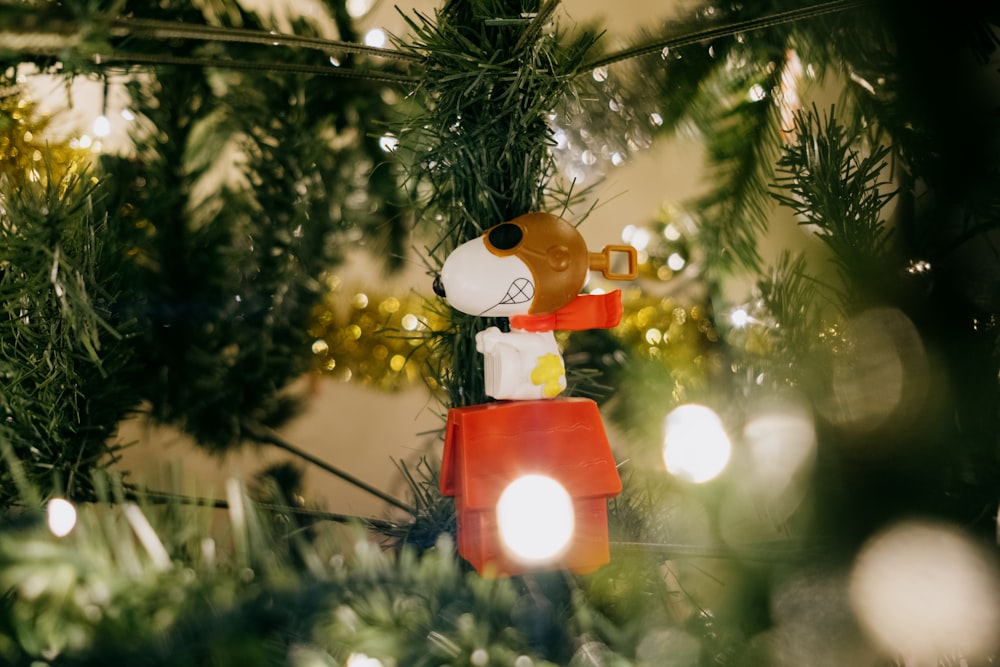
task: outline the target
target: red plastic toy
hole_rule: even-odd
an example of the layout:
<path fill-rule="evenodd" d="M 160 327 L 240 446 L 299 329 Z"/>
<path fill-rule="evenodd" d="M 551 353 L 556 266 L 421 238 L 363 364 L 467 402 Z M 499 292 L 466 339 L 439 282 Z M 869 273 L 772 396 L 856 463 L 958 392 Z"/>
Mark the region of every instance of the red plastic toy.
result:
<path fill-rule="evenodd" d="M 596 403 L 583 398 L 565 398 L 557 400 L 505 401 L 449 410 L 440 481 L 442 493 L 455 498 L 458 521 L 458 552 L 482 574 L 489 576 L 516 575 L 528 570 L 560 568 L 579 573 L 591 572 L 609 561 L 606 500 L 620 493 L 622 486 Z M 543 474 L 563 485 L 572 500 L 575 528 L 570 543 L 557 559 L 538 566 L 527 565 L 504 547 L 497 524 L 497 501 L 510 483 L 527 474 Z"/>
<path fill-rule="evenodd" d="M 628 280 L 636 277 L 636 250 L 628 246 L 606 246 L 601 253 L 590 253 L 576 228 L 562 218 L 546 213 L 530 213 L 488 229 L 483 236 L 458 246 L 446 260 L 433 289 L 455 308 L 470 315 L 509 317 L 510 332 L 492 326 L 477 334 L 477 348 L 484 356 L 486 394 L 500 401 L 449 410 L 440 482 L 442 493 L 456 498 L 459 553 L 485 576 L 515 575 L 534 570 L 561 568 L 580 573 L 591 572 L 609 561 L 606 500 L 620 493 L 621 483 L 596 403 L 583 398 L 556 398 L 565 388 L 565 366 L 553 332 L 558 329 L 582 330 L 617 326 L 622 314 L 621 293 L 581 295 L 589 270 L 598 271 L 607 279 Z M 510 540 L 511 520 L 501 507 L 511 495 L 526 492 L 518 483 L 527 477 L 553 491 L 552 497 L 519 499 L 528 503 L 513 525 L 522 521 L 529 532 Z M 611 269 L 612 252 L 627 257 L 627 271 L 618 274 Z M 566 511 L 558 519 L 545 515 L 558 506 Z M 562 537 L 549 551 L 548 539 Z M 534 540 L 545 548 L 532 550 Z"/>

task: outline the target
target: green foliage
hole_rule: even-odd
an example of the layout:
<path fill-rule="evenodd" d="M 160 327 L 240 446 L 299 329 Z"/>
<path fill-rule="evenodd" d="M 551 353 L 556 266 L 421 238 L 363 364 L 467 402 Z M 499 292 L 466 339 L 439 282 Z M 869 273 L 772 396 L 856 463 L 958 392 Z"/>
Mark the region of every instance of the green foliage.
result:
<path fill-rule="evenodd" d="M 767 228 L 768 213 L 766 188 L 773 175 L 773 165 L 780 136 L 782 111 L 779 105 L 747 97 L 754 85 L 763 90 L 779 90 L 788 62 L 779 43 L 770 45 L 770 52 L 756 60 L 757 66 L 750 66 L 703 84 L 700 100 L 710 97 L 712 102 L 695 105 L 694 114 L 707 137 L 706 142 L 712 182 L 725 186 L 708 191 L 697 203 L 705 247 L 710 249 L 707 258 L 709 279 L 714 278 L 718 270 L 738 266 L 753 268 L 759 264 L 757 238 Z M 765 36 L 754 39 L 758 49 L 768 42 Z M 735 59 L 742 55 L 730 54 Z"/>
<path fill-rule="evenodd" d="M 758 282 L 760 305 L 768 318 L 741 331 L 731 331 L 727 341 L 741 352 L 735 362 L 737 372 L 748 378 L 761 379 L 764 386 L 773 391 L 801 390 L 812 396 L 822 391 L 830 373 L 831 355 L 838 341 L 839 311 L 831 288 L 824 288 L 809 271 L 806 261 L 801 255 L 795 256 L 786 251 Z"/>
<path fill-rule="evenodd" d="M 702 234 L 705 238 L 707 278 L 712 279 L 741 270 L 762 268 L 757 243 L 772 211 L 768 194 L 784 133 L 791 129 L 790 112 L 823 84 L 831 82 L 844 90 L 844 105 L 853 115 L 851 124 L 877 134 L 882 127 L 894 133 L 908 127 L 897 105 L 874 102 L 860 81 L 884 79 L 898 62 L 893 60 L 894 36 L 883 13 L 861 3 L 832 8 L 818 3 L 814 8 L 797 3 L 762 0 L 724 7 L 705 5 L 677 18 L 645 42 L 668 45 L 659 57 L 647 57 L 637 61 L 642 71 L 625 93 L 631 104 L 654 109 L 661 119 L 660 131 L 670 133 L 692 124 L 705 140 L 711 181 L 708 190 L 697 198 Z M 795 12 L 796 20 L 781 21 L 780 17 Z M 688 35 L 706 35 L 701 40 L 688 39 Z M 775 16 L 774 20 L 758 22 L 764 16 Z"/>
<path fill-rule="evenodd" d="M 53 488 L 80 498 L 91 497 L 90 470 L 112 463 L 115 449 L 109 442 L 116 432 L 118 423 L 136 404 L 136 396 L 130 386 L 114 381 L 134 361 L 127 336 L 135 332 L 135 323 L 121 312 L 119 299 L 125 287 L 118 267 L 122 257 L 117 220 L 106 211 L 103 190 L 86 174 L 71 172 L 61 180 L 28 180 L 16 186 L 5 178 L 0 183 L 0 309 L 0 441 L 4 463 L 0 467 L 0 506 L 8 507 L 24 499 L 25 484 L 43 489 L 46 496 Z M 15 467 L 21 471 L 22 479 L 15 479 Z"/>
<path fill-rule="evenodd" d="M 575 650 L 572 629 L 582 622 L 592 641 L 599 642 L 601 625 L 576 586 L 559 573 L 522 579 L 483 579 L 461 564 L 446 537 L 420 555 L 410 547 L 389 553 L 357 536 L 351 551 L 334 550 L 322 534 L 315 541 L 291 543 L 296 559 L 280 557 L 286 550 L 273 548 L 288 540 L 237 490 L 233 490 L 226 522 L 204 507 L 131 503 L 82 505 L 74 532 L 59 539 L 48 532 L 39 513 L 6 518 L 0 526 L 0 587 L 7 592 L 0 602 L 0 660 L 15 666 L 42 659 L 55 666 L 126 664 L 161 665 L 293 665 L 342 664 L 361 655 L 394 665 L 457 665 L 566 664 Z M 120 495 L 113 485 L 103 487 L 102 499 Z M 207 537 L 208 523 L 225 526 Z"/>
<path fill-rule="evenodd" d="M 890 146 L 866 143 L 871 135 L 858 126 L 843 124 L 832 109 L 826 116 L 813 109 L 796 114 L 795 135 L 779 162 L 777 201 L 794 211 L 803 224 L 809 224 L 826 247 L 837 270 L 837 284 L 822 286 L 801 260 L 789 261 L 786 255 L 769 278 L 760 282 L 762 300 L 775 320 L 763 328 L 763 354 L 740 354 L 759 377 L 802 390 L 827 421 L 820 454 L 832 468 L 816 486 L 823 491 L 830 529 L 861 504 L 877 507 L 864 522 L 846 528 L 850 531 L 891 519 L 895 512 L 923 512 L 946 517 L 989 532 L 993 525 L 982 525 L 980 509 L 988 503 L 1000 445 L 996 437 L 998 389 L 995 382 L 997 331 L 980 305 L 955 290 L 953 259 L 944 247 L 922 256 L 921 212 L 912 206 L 898 205 L 891 223 L 884 214 L 892 200 L 914 201 L 917 188 L 929 188 L 932 183 L 903 178 L 901 187 L 889 181 Z M 898 362 L 902 389 L 893 408 L 864 430 L 833 407 L 844 400 L 852 411 L 865 412 L 852 393 L 851 383 L 889 383 L 886 377 L 865 374 Z M 886 465 L 879 455 L 868 461 L 849 456 L 845 443 L 870 443 L 878 440 L 882 452 L 907 455 L 908 465 Z M 937 221 L 932 236 L 948 237 L 967 224 L 967 208 Z M 973 270 L 992 274 L 989 262 Z M 938 210 L 938 198 L 931 196 L 930 210 Z M 904 161 L 899 170 L 907 172 L 912 166 Z M 934 263 L 912 257 L 934 256 Z M 888 349 L 880 337 L 893 340 Z M 768 357 L 780 364 L 760 363 Z"/>
<path fill-rule="evenodd" d="M 259 70 L 241 71 L 165 66 L 128 85 L 135 111 L 155 132 L 136 131 L 137 158 L 105 158 L 103 166 L 116 189 L 116 205 L 129 214 L 132 262 L 127 268 L 136 291 L 130 303 L 144 326 L 137 347 L 147 370 L 138 379 L 154 419 L 179 426 L 208 448 L 222 451 L 253 438 L 254 425 L 278 426 L 297 410 L 297 401 L 284 388 L 312 367 L 308 327 L 311 311 L 323 292 L 320 275 L 341 260 L 351 239 L 359 238 L 392 269 L 401 264 L 410 223 L 397 173 L 369 131 L 390 114 L 385 100 L 393 93 L 382 84 L 357 79 L 333 87 L 321 78 Z M 232 7 L 227 11 L 183 4 L 164 7 L 156 16 L 212 23 L 218 20 L 261 31 L 269 27 L 260 17 Z M 242 57 L 255 46 L 214 44 L 196 45 L 191 53 L 217 59 Z M 309 53 L 282 49 L 284 62 L 309 62 Z M 315 28 L 304 20 L 294 25 L 300 36 L 315 35 Z M 133 39 L 130 49 L 150 48 L 150 44 Z"/>
<path fill-rule="evenodd" d="M 400 151 L 406 153 L 418 191 L 428 193 L 421 203 L 423 224 L 432 240 L 429 252 L 433 260 L 441 263 L 450 250 L 492 226 L 530 211 L 548 209 L 555 169 L 550 148 L 554 143 L 547 116 L 571 90 L 571 76 L 596 41 L 589 32 L 567 38 L 557 31 L 549 34 L 555 2 L 523 2 L 518 5 L 491 0 L 446 3 L 433 19 L 419 14 L 406 18 L 414 36 L 399 47 L 424 55 L 424 74 L 415 93 L 425 112 L 409 120 L 400 135 Z M 481 361 L 475 349 L 475 333 L 495 322 L 453 313 L 453 329 L 445 332 L 439 346 L 450 405 L 467 405 L 484 402 Z"/>
<path fill-rule="evenodd" d="M 861 153 L 859 136 L 849 136 L 843 126 L 836 122 L 833 110 L 823 119 L 817 109 L 796 114 L 795 131 L 797 139 L 787 148 L 779 162 L 780 175 L 775 182 L 782 190 L 774 194 L 777 200 L 794 211 L 803 224 L 815 225 L 818 236 L 831 250 L 844 284 L 861 287 L 868 293 L 879 287 L 886 263 L 892 261 L 889 245 L 892 235 L 883 218 L 883 210 L 896 194 L 888 180 L 886 158 L 891 149 L 884 146 L 875 146 L 866 154 Z"/>
<path fill-rule="evenodd" d="M 408 546 L 422 552 L 434 546 L 442 535 L 456 536 L 457 522 L 453 496 L 445 496 L 440 492 L 439 473 L 430 462 L 422 458 L 413 471 L 403 460 L 397 464 L 403 477 L 407 484 L 413 501 L 412 521 L 394 525 L 390 529 L 378 531 L 395 547 Z"/>
<path fill-rule="evenodd" d="M 120 270 L 124 291 L 120 315 L 136 321 L 132 347 L 138 359 L 112 381 L 133 386 L 125 410 L 145 399 L 153 419 L 181 427 L 209 449 L 224 451 L 252 438 L 255 426 L 278 426 L 296 412 L 298 400 L 284 390 L 312 366 L 308 328 L 311 310 L 322 294 L 321 274 L 342 260 L 349 245 L 366 246 L 390 272 L 404 263 L 412 217 L 398 167 L 380 146 L 376 128 L 387 121 L 397 93 L 382 77 L 346 76 L 335 86 L 309 68 L 336 70 L 318 43 L 337 50 L 338 42 L 320 40 L 317 25 L 304 18 L 291 18 L 297 49 L 260 40 L 277 26 L 232 2 L 102 3 L 83 1 L 14 12 L 15 52 L 3 52 L 14 63 L 29 62 L 73 76 L 90 74 L 102 61 L 113 71 L 122 58 L 153 65 L 127 83 L 135 125 L 135 155 L 104 158 L 95 174 L 104 180 L 110 210 L 123 221 L 104 242 L 128 249 Z M 357 38 L 342 2 L 329 8 L 343 39 Z M 366 59 L 346 41 L 347 53 L 338 55 L 345 72 Z M 243 36 L 229 41 L 227 29 Z M 58 22 L 38 18 L 55 13 Z M 265 45 L 270 59 L 260 59 Z"/>
<path fill-rule="evenodd" d="M 843 577 L 863 540 L 906 513 L 936 514 L 995 540 L 1000 344 L 996 297 L 963 268 L 969 248 L 990 251 L 997 219 L 996 163 L 976 160 L 985 177 L 949 174 L 942 107 L 925 105 L 910 71 L 892 72 L 915 43 L 854 3 L 838 3 L 839 11 L 782 22 L 762 20 L 799 3 L 760 1 L 698 8 L 691 20 L 671 27 L 678 40 L 637 84 L 663 98 L 659 111 L 666 132 L 692 125 L 706 137 L 714 184 L 701 201 L 707 278 L 760 264 L 757 247 L 779 150 L 776 198 L 816 228 L 839 268 L 839 285 L 826 286 L 789 252 L 759 277 L 749 328 L 726 327 L 723 369 L 637 364 L 610 406 L 630 430 L 627 490 L 610 504 L 613 562 L 592 576 L 548 573 L 491 582 L 468 571 L 441 534 L 453 531 L 454 507 L 437 493 L 433 469 L 402 470 L 415 496 L 415 526 L 388 526 L 399 548 L 389 551 L 360 540 L 349 554 L 324 542 L 323 525 L 288 520 L 290 507 L 257 507 L 231 486 L 228 529 L 211 529 L 214 509 L 135 503 L 88 471 L 107 457 L 114 424 L 139 398 L 149 399 L 155 417 L 181 425 L 220 451 L 281 421 L 292 409 L 281 390 L 308 359 L 305 317 L 320 288 L 315 278 L 353 241 L 374 242 L 387 256 L 398 252 L 409 223 L 392 160 L 405 159 L 435 263 L 459 243 L 516 214 L 569 202 L 552 167 L 552 110 L 582 110 L 580 77 L 590 75 L 595 37 L 549 30 L 556 3 L 450 2 L 433 18 L 408 18 L 415 39 L 399 41 L 398 61 L 425 68 L 417 75 L 389 67 L 330 86 L 314 75 L 316 50 L 283 44 L 266 51 L 288 69 L 262 67 L 261 44 L 179 36 L 160 40 L 111 18 L 129 12 L 196 26 L 268 30 L 264 20 L 220 0 L 133 6 L 84 0 L 63 3 L 73 21 L 31 24 L 19 9 L 15 33 L 51 38 L 54 46 L 30 52 L 38 65 L 104 72 L 92 55 L 126 47 L 133 62 L 158 62 L 131 89 L 147 127 L 134 158 L 106 160 L 97 189 L 79 181 L 3 190 L 2 298 L 1 492 L 32 507 L 0 523 L 0 660 L 10 664 L 291 665 L 341 664 L 364 655 L 395 665 L 663 664 L 856 664 L 840 658 L 855 650 L 874 661 L 847 605 Z M 745 447 L 735 446 L 730 471 L 697 489 L 664 476 L 659 461 L 662 416 L 670 405 L 699 399 L 725 408 L 726 424 L 750 423 L 752 401 L 787 393 L 812 409 L 812 420 L 791 425 L 817 438 L 816 465 L 788 485 L 796 503 L 782 506 L 767 483 L 755 490 Z M 452 329 L 433 334 L 451 406 L 484 401 L 474 333 L 488 322 L 454 316 Z M 803 111 L 791 136 L 778 93 L 791 51 L 846 87 L 839 118 Z M 99 503 L 83 506 L 75 533 L 55 539 L 30 510 L 59 488 Z M 867 367 L 898 372 L 903 400 L 861 428 L 837 410 L 841 402 L 862 410 L 888 393 L 862 373 Z M 413 82 L 420 111 L 395 123 L 384 101 L 397 93 L 384 81 Z M 274 503 L 290 499 L 301 481 L 298 471 L 273 469 L 260 490 Z M 889 165 L 900 179 L 893 234 L 884 215 Z M 383 119 L 398 127 L 400 147 L 392 157 L 376 146 Z M 826 539 L 821 549 L 795 551 L 786 538 Z M 215 178 L 234 153 L 241 157 L 232 182 Z M 929 30 L 895 15 L 891 2 L 879 8 L 926 39 Z M 954 20 L 925 44 L 955 43 Z M 344 38 L 353 40 L 342 4 L 332 9 Z M 994 280 L 995 253 L 971 266 Z M 781 536 L 779 543 L 742 544 L 756 533 Z M 682 39 L 684 31 L 712 30 L 702 39 Z"/>
<path fill-rule="evenodd" d="M 443 254 L 491 226 L 542 206 L 554 165 L 548 149 L 553 144 L 547 115 L 568 91 L 567 79 L 595 41 L 593 35 L 583 34 L 564 44 L 560 34 L 544 34 L 555 3 L 526 3 L 518 9 L 505 3 L 483 1 L 475 3 L 447 3 L 433 23 L 427 18 L 408 19 L 415 36 L 407 47 L 426 53 L 425 76 L 417 92 L 427 108 L 427 117 L 413 119 L 409 141 L 415 143 L 415 162 L 422 170 L 417 177 L 430 182 L 428 211 L 445 217 L 432 223 L 441 231 L 441 242 L 433 248 Z"/>

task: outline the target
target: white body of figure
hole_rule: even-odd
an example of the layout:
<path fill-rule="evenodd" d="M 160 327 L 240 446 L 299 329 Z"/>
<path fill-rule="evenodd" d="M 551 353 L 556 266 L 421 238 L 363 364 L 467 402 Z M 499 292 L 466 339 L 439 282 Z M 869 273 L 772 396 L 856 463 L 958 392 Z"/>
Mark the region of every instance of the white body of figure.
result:
<path fill-rule="evenodd" d="M 636 251 L 629 246 L 606 246 L 601 253 L 590 253 L 582 237 L 573 225 L 555 215 L 535 212 L 526 214 L 489 228 L 482 236 L 459 245 L 447 257 L 434 283 L 434 291 L 456 309 L 472 316 L 510 318 L 511 331 L 503 332 L 497 327 L 490 327 L 476 335 L 477 350 L 484 355 L 484 381 L 487 396 L 503 400 L 526 400 L 557 397 L 566 387 L 565 366 L 552 330 L 558 328 L 574 330 L 615 326 L 621 317 L 620 294 L 613 293 L 614 308 L 583 309 L 591 315 L 583 319 L 557 317 L 578 301 L 589 271 L 600 270 L 607 279 L 634 279 L 636 275 Z M 624 274 L 611 273 L 609 252 L 623 252 L 629 257 L 629 272 Z"/>
<path fill-rule="evenodd" d="M 516 330 L 505 332 L 496 327 L 490 327 L 476 335 L 477 350 L 484 355 L 484 377 L 486 394 L 497 399 L 525 400 L 555 397 L 565 389 L 566 385 L 564 362 L 552 331 L 532 332 Z"/>

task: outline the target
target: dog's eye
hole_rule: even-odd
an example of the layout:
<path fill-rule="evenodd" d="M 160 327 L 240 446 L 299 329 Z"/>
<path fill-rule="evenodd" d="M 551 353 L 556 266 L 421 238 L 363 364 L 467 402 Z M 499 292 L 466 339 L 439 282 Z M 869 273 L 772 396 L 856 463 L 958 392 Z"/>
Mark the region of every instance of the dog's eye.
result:
<path fill-rule="evenodd" d="M 488 233 L 488 243 L 498 250 L 511 250 L 517 247 L 521 242 L 523 238 L 523 231 L 518 225 L 511 223 L 503 223 L 493 227 Z"/>

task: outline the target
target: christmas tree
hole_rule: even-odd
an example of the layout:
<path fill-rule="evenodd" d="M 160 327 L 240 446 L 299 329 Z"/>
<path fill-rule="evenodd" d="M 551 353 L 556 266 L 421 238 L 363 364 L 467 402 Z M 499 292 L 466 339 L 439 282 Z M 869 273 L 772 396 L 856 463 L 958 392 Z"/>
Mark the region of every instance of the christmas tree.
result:
<path fill-rule="evenodd" d="M 558 2 L 479 0 L 397 10 L 402 28 L 384 43 L 361 37 L 362 3 L 337 1 L 263 8 L 226 0 L 142 2 L 0 2 L 0 234 L 0 406 L 0 663 L 16 665 L 588 665 L 991 664 L 1000 649 L 996 479 L 1000 470 L 1000 294 L 996 11 L 986 7 L 837 0 L 816 4 L 759 1 L 679 8 L 617 46 Z M 439 487 L 445 412 L 492 403 L 476 335 L 509 319 L 465 315 L 431 292 L 432 279 L 455 248 L 529 212 L 552 212 L 587 232 L 616 168 L 680 138 L 700 146 L 706 167 L 697 195 L 619 224 L 639 263 L 616 328 L 560 332 L 568 394 L 600 404 L 624 489 L 607 502 L 610 563 L 582 575 L 553 564 L 509 577 L 484 577 L 456 553 L 456 505 Z M 398 488 L 391 493 L 288 436 L 310 401 L 301 380 L 364 383 L 388 393 L 419 383 L 437 413 L 431 434 L 413 432 L 414 460 L 397 462 Z M 126 465 L 148 454 L 121 436 L 135 416 L 183 435 L 208 455 L 278 453 L 251 481 L 232 480 L 211 496 L 151 484 Z M 59 135 L 38 91 L 65 90 L 71 108 L 80 82 L 96 91 L 100 112 L 85 134 Z M 319 469 L 377 499 L 379 511 L 350 516 L 314 504 L 305 471 Z M 379 279 L 350 297 L 338 272 L 358 248 L 379 264 Z M 385 290 L 407 265 L 423 266 L 422 285 Z M 595 274 L 585 291 L 613 289 Z M 115 147 L 110 126 L 129 126 Z"/>

